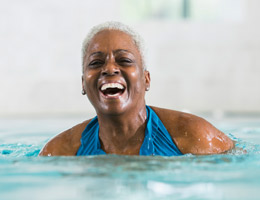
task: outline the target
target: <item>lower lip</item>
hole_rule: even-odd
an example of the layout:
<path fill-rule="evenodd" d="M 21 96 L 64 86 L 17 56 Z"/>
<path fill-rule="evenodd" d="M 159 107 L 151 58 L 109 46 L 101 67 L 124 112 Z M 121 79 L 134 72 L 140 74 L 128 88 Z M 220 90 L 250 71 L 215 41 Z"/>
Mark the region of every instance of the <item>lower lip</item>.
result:
<path fill-rule="evenodd" d="M 102 97 L 106 99 L 119 99 L 125 92 L 125 91 L 122 93 L 118 93 L 111 95 L 105 95 L 100 91 Z"/>

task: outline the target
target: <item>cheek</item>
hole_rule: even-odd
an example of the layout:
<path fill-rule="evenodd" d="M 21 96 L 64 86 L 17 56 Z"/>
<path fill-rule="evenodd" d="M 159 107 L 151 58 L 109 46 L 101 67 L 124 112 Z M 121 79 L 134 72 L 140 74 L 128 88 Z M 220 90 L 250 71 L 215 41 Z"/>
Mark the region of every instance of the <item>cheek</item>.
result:
<path fill-rule="evenodd" d="M 96 74 L 93 70 L 86 70 L 84 73 L 85 82 L 88 83 L 94 82 L 97 76 L 97 72 Z"/>
<path fill-rule="evenodd" d="M 132 71 L 130 74 L 130 76 L 132 80 L 132 84 L 134 84 L 137 91 L 135 92 L 142 92 L 143 88 L 145 88 L 144 75 L 142 72 L 143 71 Z"/>
<path fill-rule="evenodd" d="M 97 97 L 95 93 L 96 93 L 95 88 L 96 88 L 95 85 L 96 85 L 95 83 L 96 77 L 94 73 L 90 72 L 88 72 L 86 71 L 84 75 L 84 85 L 86 92 L 86 94 L 89 100 L 92 104 L 95 102 Z"/>
<path fill-rule="evenodd" d="M 94 87 L 95 77 L 93 73 L 91 73 L 85 72 L 84 74 L 84 78 L 83 83 L 86 91 L 88 94 L 90 90 L 91 91 Z"/>
<path fill-rule="evenodd" d="M 85 77 L 87 81 L 90 81 L 94 76 L 94 74 L 88 71 L 85 73 Z"/>
<path fill-rule="evenodd" d="M 144 74 L 143 75 L 142 69 L 141 71 L 137 65 L 136 68 L 131 69 L 129 72 L 130 77 L 132 77 L 134 79 L 141 80 L 142 79 Z"/>

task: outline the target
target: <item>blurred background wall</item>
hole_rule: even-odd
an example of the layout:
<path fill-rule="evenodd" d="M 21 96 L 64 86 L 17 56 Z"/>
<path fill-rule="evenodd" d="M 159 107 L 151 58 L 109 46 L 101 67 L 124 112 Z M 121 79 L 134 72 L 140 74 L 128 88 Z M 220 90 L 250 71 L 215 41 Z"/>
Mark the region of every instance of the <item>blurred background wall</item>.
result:
<path fill-rule="evenodd" d="M 81 44 L 86 34 L 92 26 L 105 21 L 112 20 L 121 21 L 131 26 L 144 37 L 147 49 L 146 56 L 148 68 L 151 72 L 152 86 L 146 97 L 147 104 L 179 110 L 188 110 L 192 112 L 235 113 L 260 113 L 260 28 L 259 24 L 260 14 L 259 10 L 260 1 L 256 0 L 116 0 L 76 0 L 42 0 L 0 0 L 0 116 L 8 116 L 65 115 L 70 115 L 95 112 L 86 97 L 81 95 Z"/>

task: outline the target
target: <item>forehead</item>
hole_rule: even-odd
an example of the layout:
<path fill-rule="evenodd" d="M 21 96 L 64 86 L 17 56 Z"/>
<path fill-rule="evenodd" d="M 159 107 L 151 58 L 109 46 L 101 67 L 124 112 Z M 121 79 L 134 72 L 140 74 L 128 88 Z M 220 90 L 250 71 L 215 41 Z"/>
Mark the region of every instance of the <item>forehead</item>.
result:
<path fill-rule="evenodd" d="M 128 50 L 128 51 L 136 54 L 140 54 L 138 49 L 133 40 L 132 37 L 125 33 L 121 31 L 117 30 L 104 30 L 96 34 L 90 42 L 87 49 L 87 54 L 90 54 L 98 51 L 105 52 L 113 50 L 121 49 Z"/>

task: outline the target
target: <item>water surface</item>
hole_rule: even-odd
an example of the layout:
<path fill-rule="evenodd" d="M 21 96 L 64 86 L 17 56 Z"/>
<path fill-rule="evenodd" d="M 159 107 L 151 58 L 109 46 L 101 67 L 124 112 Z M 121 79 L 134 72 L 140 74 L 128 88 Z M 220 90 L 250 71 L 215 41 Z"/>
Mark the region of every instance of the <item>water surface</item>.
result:
<path fill-rule="evenodd" d="M 225 154 L 220 155 L 200 156 L 186 155 L 178 157 L 119 156 L 113 155 L 82 157 L 37 157 L 38 153 L 47 140 L 56 134 L 79 122 L 79 119 L 56 119 L 0 120 L 0 200 L 11 199 L 92 199 L 259 199 L 260 177 L 260 118 L 251 119 L 232 118 L 214 122 L 217 127 L 231 136 L 237 143 L 237 149 Z"/>

